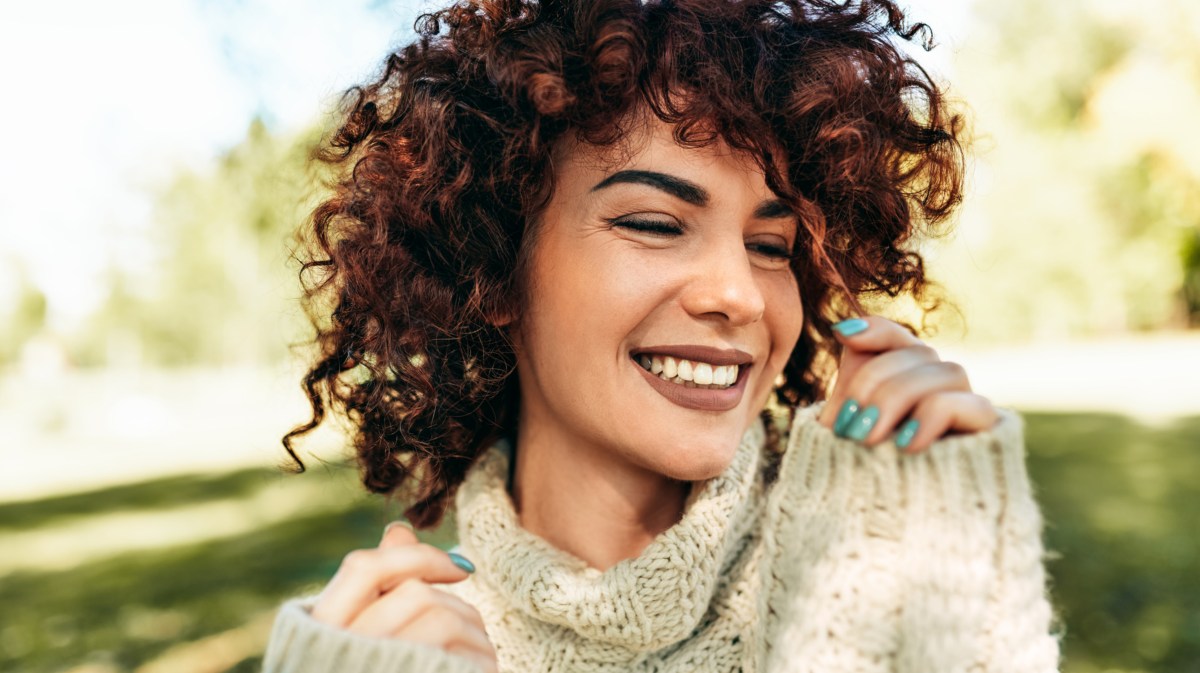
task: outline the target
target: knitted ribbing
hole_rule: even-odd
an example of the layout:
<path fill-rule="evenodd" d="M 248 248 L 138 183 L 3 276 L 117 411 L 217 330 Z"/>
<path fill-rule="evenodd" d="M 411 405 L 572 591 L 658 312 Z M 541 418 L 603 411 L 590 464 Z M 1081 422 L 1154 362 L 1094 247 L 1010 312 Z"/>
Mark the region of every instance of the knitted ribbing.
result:
<path fill-rule="evenodd" d="M 1006 410 L 993 430 L 942 439 L 921 455 L 900 455 L 890 441 L 869 449 L 836 437 L 816 421 L 821 406 L 798 409 L 781 456 L 764 443 L 765 433 L 758 423 L 748 431 L 728 470 L 718 478 L 694 485 L 680 522 L 654 540 L 641 555 L 601 573 L 519 527 L 506 486 L 508 457 L 492 449 L 473 467 L 457 498 L 462 549 L 481 569 L 467 581 L 445 587 L 479 609 L 503 671 L 743 671 L 848 673 L 885 672 L 1044 673 L 1057 670 L 1058 643 L 1050 633 L 1051 611 L 1045 595 L 1039 515 L 1025 471 L 1020 418 Z M 269 673 L 377 673 L 405 670 L 449 670 L 455 657 L 398 641 L 341 637 L 336 629 L 315 624 L 301 608 L 282 611 L 270 647 L 293 650 L 287 657 L 269 653 L 268 661 L 309 662 L 288 668 L 267 666 Z M 414 656 L 427 653 L 396 668 L 382 656 Z M 329 653 L 356 650 L 353 666 Z M 375 658 L 376 665 L 364 664 L 362 651 Z"/>
<path fill-rule="evenodd" d="M 353 673 L 357 672 L 400 673 L 406 672 L 435 673 L 478 673 L 476 667 L 468 660 L 433 647 L 413 643 L 367 637 L 334 628 L 311 618 L 310 613 L 315 597 L 290 600 L 283 605 L 275 622 L 263 663 L 263 671 L 274 673 Z"/>
<path fill-rule="evenodd" d="M 541 656 L 547 638 L 565 639 L 571 650 L 571 661 L 600 660 L 626 667 L 646 659 L 646 653 L 659 651 L 692 637 L 712 605 L 717 586 L 727 579 L 744 554 L 753 549 L 763 504 L 760 463 L 765 435 L 761 421 L 756 421 L 744 436 L 729 467 L 716 478 L 697 484 L 689 495 L 681 520 L 654 540 L 638 557 L 622 561 L 602 573 L 581 560 L 557 549 L 522 528 L 506 488 L 510 460 L 502 450 L 488 451 L 460 488 L 457 501 L 461 550 L 480 567 L 471 583 L 490 595 L 484 600 L 505 605 L 536 632 L 535 638 L 509 644 L 522 652 L 505 654 L 523 662 Z M 706 647 L 706 658 L 723 659 L 722 654 Z M 723 654 L 732 655 L 726 643 L 722 643 Z"/>

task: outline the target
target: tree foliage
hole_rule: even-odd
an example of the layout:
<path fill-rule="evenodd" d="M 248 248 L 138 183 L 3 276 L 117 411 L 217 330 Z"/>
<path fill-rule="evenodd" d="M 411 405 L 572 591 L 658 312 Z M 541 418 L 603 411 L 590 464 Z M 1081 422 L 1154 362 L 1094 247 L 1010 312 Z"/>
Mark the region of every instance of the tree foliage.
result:
<path fill-rule="evenodd" d="M 1197 320 L 1193 285 L 1198 272 L 1189 244 L 1200 231 L 1200 136 L 1193 131 L 1200 107 L 1200 5 L 1180 1 L 1157 3 L 1154 9 L 1108 1 L 1074 0 L 1052 3 L 1019 0 L 1011 3 L 978 3 L 974 31 L 964 39 L 954 83 L 972 109 L 976 132 L 974 188 L 953 243 L 933 248 L 934 271 L 964 310 L 969 336 L 982 339 L 1077 336 L 1184 326 Z"/>
<path fill-rule="evenodd" d="M 295 264 L 289 263 L 296 229 L 311 208 L 318 184 L 308 157 L 316 136 L 315 130 L 295 136 L 276 135 L 256 119 L 241 142 L 225 154 L 209 172 L 185 171 L 172 178 L 156 200 L 153 237 L 161 256 L 150 274 L 137 276 L 116 269 L 111 273 L 108 300 L 75 344 L 77 360 L 85 364 L 120 363 L 159 365 L 212 365 L 278 362 L 288 356 L 288 343 L 301 340 L 306 325 L 296 301 L 299 294 Z"/>

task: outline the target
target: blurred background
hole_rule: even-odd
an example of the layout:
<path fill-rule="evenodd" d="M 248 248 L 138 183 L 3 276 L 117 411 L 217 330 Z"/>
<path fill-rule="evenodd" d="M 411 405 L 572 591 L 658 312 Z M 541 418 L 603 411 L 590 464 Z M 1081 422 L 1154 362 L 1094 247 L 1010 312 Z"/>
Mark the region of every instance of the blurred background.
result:
<path fill-rule="evenodd" d="M 411 40 L 413 18 L 433 3 L 378 0 L 126 0 L 90 4 L 78 1 L 0 5 L 0 127 L 5 131 L 0 164 L 0 671 L 96 673 L 257 671 L 274 608 L 283 598 L 319 588 L 349 549 L 373 544 L 397 507 L 363 493 L 343 458 L 337 428 L 320 431 L 301 445 L 311 470 L 300 476 L 285 474 L 279 436 L 306 417 L 297 348 L 307 334 L 289 256 L 290 234 L 313 202 L 307 154 L 340 90 L 371 75 L 389 47 Z M 911 0 L 912 17 L 932 23 L 939 48 L 918 56 L 967 108 L 975 138 L 968 199 L 953 233 L 924 244 L 930 267 L 954 306 L 935 315 L 935 346 L 967 367 L 977 390 L 1026 414 L 1029 463 L 1045 511 L 1053 596 L 1063 622 L 1066 672 L 1200 672 L 1200 337 L 1200 3 L 1184 0 L 1132 3 L 1113 0 Z"/>

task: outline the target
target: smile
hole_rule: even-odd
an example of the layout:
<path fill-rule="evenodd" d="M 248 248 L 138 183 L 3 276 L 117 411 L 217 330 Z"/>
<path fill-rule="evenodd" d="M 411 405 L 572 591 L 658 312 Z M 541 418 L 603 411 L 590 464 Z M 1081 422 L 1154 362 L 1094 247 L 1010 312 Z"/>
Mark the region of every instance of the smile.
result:
<path fill-rule="evenodd" d="M 691 388 L 724 389 L 734 385 L 738 377 L 739 366 L 735 364 L 731 365 L 720 365 L 665 356 L 643 354 L 638 357 L 639 364 L 646 370 L 665 381 Z"/>
<path fill-rule="evenodd" d="M 732 410 L 738 406 L 747 386 L 748 373 L 752 367 L 752 358 L 746 353 L 734 350 L 722 350 L 696 346 L 674 346 L 643 349 L 630 354 L 630 360 L 645 381 L 657 392 L 669 401 L 684 408 L 703 411 L 720 412 Z"/>

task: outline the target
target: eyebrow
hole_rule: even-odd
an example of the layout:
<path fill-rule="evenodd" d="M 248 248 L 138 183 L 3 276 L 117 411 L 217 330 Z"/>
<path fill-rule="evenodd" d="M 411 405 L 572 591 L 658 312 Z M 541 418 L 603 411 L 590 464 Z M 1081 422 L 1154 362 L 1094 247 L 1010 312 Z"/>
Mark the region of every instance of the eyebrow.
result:
<path fill-rule="evenodd" d="M 685 179 L 656 171 L 638 170 L 621 170 L 607 177 L 592 188 L 591 193 L 619 183 L 642 184 L 656 188 L 692 205 L 706 207 L 710 200 L 710 194 L 701 186 Z M 753 217 L 763 219 L 788 219 L 794 215 L 784 202 L 778 199 L 769 199 L 761 202 L 755 209 Z"/>

